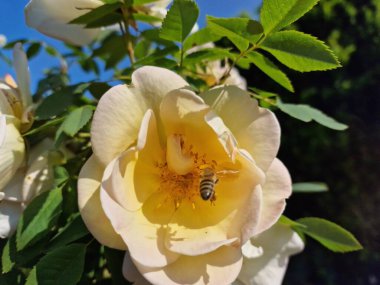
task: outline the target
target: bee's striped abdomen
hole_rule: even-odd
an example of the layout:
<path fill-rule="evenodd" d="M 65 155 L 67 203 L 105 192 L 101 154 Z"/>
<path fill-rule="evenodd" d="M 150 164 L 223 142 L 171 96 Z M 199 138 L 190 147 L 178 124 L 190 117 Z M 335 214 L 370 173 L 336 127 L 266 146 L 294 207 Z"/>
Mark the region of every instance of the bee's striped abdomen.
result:
<path fill-rule="evenodd" d="M 203 173 L 200 180 L 200 186 L 199 186 L 201 198 L 206 201 L 209 200 L 214 200 L 215 191 L 214 188 L 216 182 L 215 175 L 212 169 L 210 168 L 206 168 Z"/>

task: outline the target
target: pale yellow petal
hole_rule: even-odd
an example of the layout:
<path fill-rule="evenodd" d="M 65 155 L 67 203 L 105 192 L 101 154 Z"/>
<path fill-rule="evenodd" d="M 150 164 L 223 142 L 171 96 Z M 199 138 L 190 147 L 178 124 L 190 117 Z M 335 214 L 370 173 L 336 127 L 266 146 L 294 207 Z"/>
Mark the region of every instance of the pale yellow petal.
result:
<path fill-rule="evenodd" d="M 260 221 L 257 229 L 257 233 L 264 231 L 271 227 L 271 226 L 277 222 L 284 210 L 286 204 L 285 200 L 291 195 L 292 188 L 292 184 L 290 175 L 287 169 L 281 161 L 276 158 L 271 165 L 268 170 L 266 174 L 266 180 L 263 186 L 263 200 L 262 209 L 260 217 Z"/>
<path fill-rule="evenodd" d="M 160 173 L 156 165 L 163 162 L 165 155 L 159 141 L 157 127 L 155 117 L 152 111 L 148 110 L 143 118 L 138 137 L 137 147 L 129 149 L 106 166 L 104 177 L 109 177 L 103 180 L 103 186 L 107 191 L 111 198 L 121 205 L 124 208 L 129 211 L 135 211 L 141 208 L 145 200 L 151 195 L 158 190 L 160 181 Z"/>
<path fill-rule="evenodd" d="M 4 115 L 8 115 L 13 116 L 15 115 L 12 108 L 2 87 L 4 87 L 9 88 L 6 86 L 1 86 L 1 82 L 0 85 L 0 114 Z"/>
<path fill-rule="evenodd" d="M 241 249 L 230 246 L 223 246 L 217 250 L 205 255 L 191 256 L 182 255 L 178 260 L 167 266 L 164 268 L 156 269 L 147 268 L 136 263 L 136 265 L 145 278 L 153 284 L 162 285 L 173 285 L 192 284 L 196 285 L 213 284 L 230 284 L 235 280 L 242 266 L 242 260 Z"/>
<path fill-rule="evenodd" d="M 32 99 L 30 91 L 30 78 L 28 62 L 27 57 L 22 47 L 22 43 L 17 43 L 13 49 L 13 53 L 14 67 L 16 74 L 17 78 L 17 82 L 18 88 L 20 92 L 22 104 L 24 109 L 27 109 L 32 103 Z"/>
<path fill-rule="evenodd" d="M 6 201 L 1 201 L 0 208 L 0 238 L 7 238 L 11 236 L 17 228 L 17 224 L 21 215 L 23 209 L 21 203 L 17 203 Z"/>
<path fill-rule="evenodd" d="M 143 119 L 138 137 L 137 147 L 130 148 L 118 158 L 111 162 L 107 167 L 102 178 L 101 197 L 102 205 L 116 232 L 120 234 L 127 245 L 133 258 L 146 266 L 154 267 L 163 266 L 175 260 L 178 255 L 170 252 L 164 248 L 164 228 L 168 222 L 174 210 L 173 204 L 163 203 L 167 198 L 166 194 L 159 192 L 159 169 L 154 165 L 161 162 L 165 157 L 160 145 L 154 113 L 148 109 Z M 159 207 L 160 203 L 164 206 Z"/>
<path fill-rule="evenodd" d="M 165 226 L 169 220 L 175 208 L 165 204 L 161 207 L 158 207 L 159 203 L 163 203 L 165 197 L 154 194 L 145 202 L 142 209 L 135 211 L 129 211 L 125 209 L 108 194 L 107 190 L 101 187 L 101 200 L 103 208 L 117 233 L 121 235 L 128 247 L 131 257 L 139 263 L 149 267 L 162 267 L 175 261 L 179 255 L 166 249 L 164 244 L 165 230 Z"/>
<path fill-rule="evenodd" d="M 193 158 L 188 154 L 183 153 L 181 146 L 181 137 L 177 135 L 173 134 L 167 137 L 167 141 L 166 158 L 169 169 L 175 173 L 181 175 L 185 175 L 191 171 L 194 165 Z"/>
<path fill-rule="evenodd" d="M 281 284 L 286 271 L 287 266 L 290 256 L 300 252 L 304 249 L 304 244 L 301 238 L 289 226 L 278 224 L 256 237 L 251 239 L 252 246 L 263 248 L 263 253 L 261 256 L 252 258 L 247 258 L 243 250 L 243 254 L 245 255 L 242 268 L 238 278 L 243 284 L 254 285 L 270 284 L 277 285 Z"/>
<path fill-rule="evenodd" d="M 32 147 L 29 153 L 29 161 L 22 188 L 22 193 L 23 201 L 27 203 L 36 196 L 45 191 L 50 190 L 53 185 L 54 179 L 54 175 L 52 165 L 49 165 L 49 152 L 53 147 L 53 141 L 49 139 L 45 139 L 36 145 Z"/>
<path fill-rule="evenodd" d="M 124 250 L 127 248 L 120 236 L 116 233 L 104 212 L 100 200 L 100 183 L 104 169 L 94 156 L 92 156 L 83 167 L 79 175 L 78 184 L 78 204 L 83 219 L 86 225 L 89 230 L 99 242 L 109 247 Z"/>
<path fill-rule="evenodd" d="M 7 128 L 6 123 L 6 119 L 5 115 L 0 115 L 0 148 L 1 148 L 4 142 L 5 141 Z M 1 93 L 0 95 L 1 97 Z"/>
<path fill-rule="evenodd" d="M 25 6 L 25 12 L 26 24 L 31 27 L 48 36 L 76 45 L 83 45 L 88 44 L 98 36 L 100 29 L 86 29 L 81 25 L 72 25 L 68 23 L 78 17 L 103 4 L 103 2 L 99 0 L 66 0 L 62 1 L 50 0 L 32 0 Z"/>
<path fill-rule="evenodd" d="M 249 152 L 260 168 L 266 171 L 276 156 L 280 145 L 280 127 L 276 118 L 272 112 L 266 109 L 258 107 L 257 101 L 251 98 L 247 92 L 235 86 L 226 86 L 213 89 L 201 94 L 205 101 L 223 120 L 226 125 L 234 135 L 240 148 L 244 148 Z"/>
<path fill-rule="evenodd" d="M 144 97 L 137 93 L 134 88 L 130 88 L 125 85 L 119 85 L 112 88 L 102 96 L 99 102 L 93 118 L 91 130 L 91 140 L 94 153 L 102 164 L 107 165 L 124 151 L 137 142 L 137 138 L 142 119 L 144 115 L 149 108 L 149 104 L 146 102 Z"/>
<path fill-rule="evenodd" d="M 233 158 L 235 150 L 234 141 L 228 129 L 223 123 L 210 109 L 201 98 L 197 96 L 190 90 L 180 89 L 170 92 L 163 100 L 160 107 L 160 113 L 166 135 L 168 136 L 175 135 L 181 135 L 186 145 L 191 147 L 194 152 L 198 152 L 201 155 L 206 154 L 209 159 L 213 159 L 217 158 L 226 161 L 233 161 Z"/>
<path fill-rule="evenodd" d="M 24 180 L 25 174 L 25 168 L 21 166 L 12 177 L 11 179 L 1 191 L 4 195 L 2 199 L 5 201 L 21 203 L 23 203 L 22 194 L 22 185 Z"/>
<path fill-rule="evenodd" d="M 174 72 L 167 69 L 158 67 L 150 66 L 145 66 L 136 70 L 132 75 L 132 86 L 135 86 L 144 98 L 149 101 L 149 104 L 156 114 L 157 114 L 158 109 L 160 102 L 165 95 L 170 92 L 170 91 L 188 86 L 188 83 L 184 79 Z"/>
<path fill-rule="evenodd" d="M 25 149 L 24 141 L 22 137 L 16 127 L 11 123 L 7 123 L 6 130 L 6 136 L 4 141 L 0 149 L 0 189 L 4 188 L 7 183 L 8 183 L 17 170 L 22 164 L 24 159 Z"/>

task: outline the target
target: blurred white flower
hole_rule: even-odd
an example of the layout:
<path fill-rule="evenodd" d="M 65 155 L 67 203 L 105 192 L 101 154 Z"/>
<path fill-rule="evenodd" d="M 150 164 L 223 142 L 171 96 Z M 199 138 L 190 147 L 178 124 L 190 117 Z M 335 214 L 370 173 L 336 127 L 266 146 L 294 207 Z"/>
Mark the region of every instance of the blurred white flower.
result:
<path fill-rule="evenodd" d="M 58 39 L 71 44 L 82 46 L 90 43 L 97 38 L 102 30 L 101 28 L 86 28 L 82 25 L 68 24 L 71 21 L 104 4 L 104 2 L 97 0 L 67 0 L 63 1 L 51 0 L 30 0 L 30 2 L 26 5 L 25 10 L 26 23 L 29 26 L 48 36 Z M 147 14 L 163 19 L 166 14 L 166 7 L 172 0 L 162 0 L 144 5 L 144 10 Z"/>
<path fill-rule="evenodd" d="M 49 162 L 49 150 L 53 145 L 52 140 L 46 139 L 31 149 L 28 153 L 29 158 L 28 161 L 20 160 L 21 164 L 9 181 L 3 185 L 6 181 L 2 178 L 0 178 L 1 187 L 0 188 L 0 238 L 8 238 L 15 230 L 20 216 L 28 203 L 36 196 L 44 191 L 49 190 L 53 182 L 53 171 L 52 166 Z M 5 143 L 0 148 L 1 155 L 10 156 L 9 152 L 11 148 L 11 144 L 15 142 L 14 137 L 10 135 L 5 139 Z M 14 144 L 12 151 L 17 152 L 21 155 L 21 150 L 24 151 L 24 143 L 22 137 L 16 137 L 18 149 L 16 149 Z M 0 168 L 0 175 L 4 174 L 4 169 Z M 3 156 L 1 156 L 0 161 L 3 162 Z"/>
<path fill-rule="evenodd" d="M 6 75 L 4 79 L 0 81 L 0 203 L 0 238 L 5 238 L 12 234 L 15 229 L 19 218 L 26 204 L 36 195 L 50 187 L 52 176 L 48 161 L 48 149 L 52 146 L 52 142 L 46 140 L 35 146 L 26 154 L 25 143 L 21 133 L 26 132 L 30 127 L 33 122 L 33 104 L 29 88 L 30 78 L 26 54 L 23 50 L 21 44 L 16 44 L 14 48 L 14 66 L 17 77 L 17 84 L 10 75 Z"/>
<path fill-rule="evenodd" d="M 227 61 L 223 66 L 222 61 L 218 60 L 213 60 L 215 61 L 206 62 L 204 68 L 198 67 L 197 71 L 199 75 L 210 87 L 221 84 L 221 80 L 224 76 L 229 70 L 231 67 Z M 228 77 L 224 80 L 223 84 L 230 85 L 235 85 L 244 90 L 248 89 L 247 88 L 247 83 L 244 77 L 241 76 L 237 68 L 233 67 L 230 71 Z M 187 53 L 193 53 L 202 50 L 207 49 L 211 49 L 215 47 L 214 43 L 210 42 L 199 46 L 194 47 L 188 50 Z M 195 25 L 193 29 L 196 31 L 197 25 Z"/>
<path fill-rule="evenodd" d="M 7 39 L 4 35 L 0 34 L 0 48 L 6 45 L 7 41 Z"/>

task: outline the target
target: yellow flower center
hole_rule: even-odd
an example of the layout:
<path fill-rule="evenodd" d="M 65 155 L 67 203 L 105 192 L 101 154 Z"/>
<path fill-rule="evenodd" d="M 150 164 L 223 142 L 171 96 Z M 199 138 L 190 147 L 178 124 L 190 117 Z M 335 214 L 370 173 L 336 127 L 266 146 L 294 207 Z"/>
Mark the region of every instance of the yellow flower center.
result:
<path fill-rule="evenodd" d="M 156 167 L 160 169 L 160 183 L 159 190 L 165 193 L 167 197 L 164 202 L 174 203 L 176 209 L 185 201 L 190 202 L 194 210 L 197 203 L 210 201 L 210 205 L 213 205 L 216 198 L 218 178 L 237 174 L 239 170 L 226 170 L 218 166 L 218 161 L 208 158 L 206 154 L 195 151 L 192 144 L 185 143 L 184 135 L 174 135 L 175 144 L 177 142 L 178 149 L 173 150 L 174 147 L 169 146 L 170 142 L 168 142 L 167 152 L 172 151 L 177 151 L 175 155 L 175 162 L 179 162 L 189 166 L 185 172 L 181 166 L 177 167 L 169 164 L 171 163 L 171 156 L 167 154 L 167 161 L 162 163 L 156 163 Z M 202 197 L 201 191 L 210 193 L 210 198 Z"/>

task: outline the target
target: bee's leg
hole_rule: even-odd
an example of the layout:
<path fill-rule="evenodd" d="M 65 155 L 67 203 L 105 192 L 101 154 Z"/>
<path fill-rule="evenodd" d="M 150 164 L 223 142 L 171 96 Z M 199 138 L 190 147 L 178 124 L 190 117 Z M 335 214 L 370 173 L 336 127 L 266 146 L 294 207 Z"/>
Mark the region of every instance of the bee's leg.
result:
<path fill-rule="evenodd" d="M 210 200 L 211 203 L 214 207 L 215 205 L 215 204 L 214 201 L 215 203 L 217 196 L 216 198 L 216 193 L 214 193 L 214 194 Z"/>

